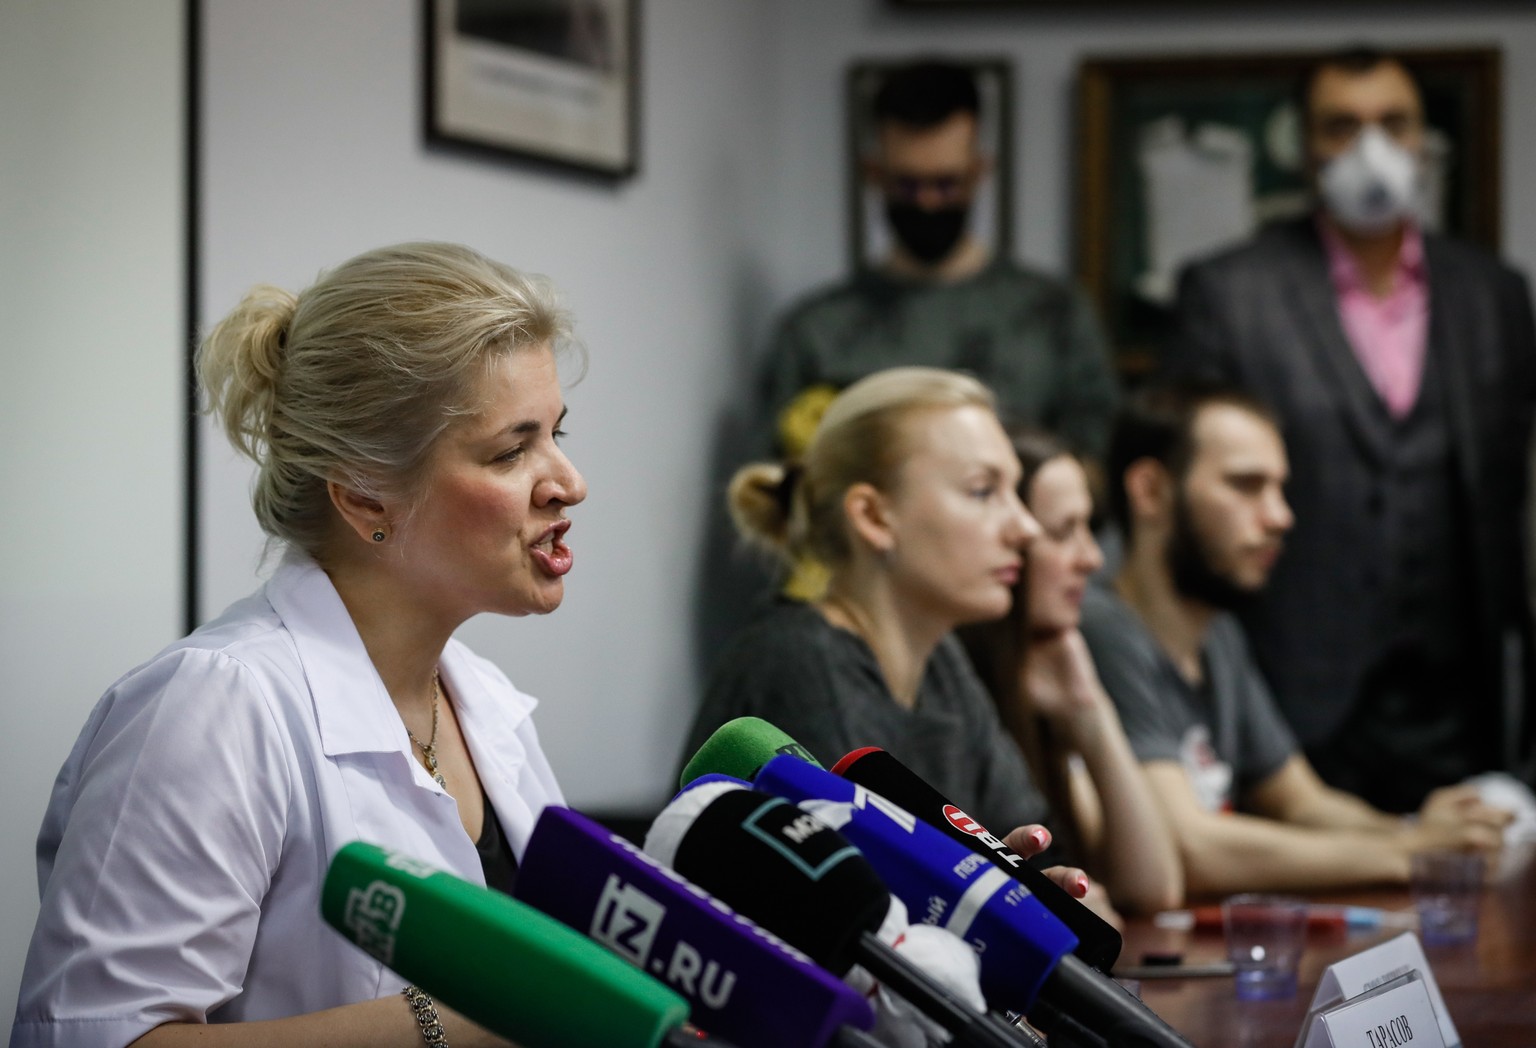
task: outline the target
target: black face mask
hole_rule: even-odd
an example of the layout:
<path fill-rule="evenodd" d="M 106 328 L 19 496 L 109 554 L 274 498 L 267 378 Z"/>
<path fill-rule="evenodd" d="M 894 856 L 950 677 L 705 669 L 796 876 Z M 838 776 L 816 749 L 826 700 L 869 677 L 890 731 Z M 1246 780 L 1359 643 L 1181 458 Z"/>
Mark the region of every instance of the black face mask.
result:
<path fill-rule="evenodd" d="M 1182 596 L 1199 601 L 1219 610 L 1235 612 L 1246 611 L 1256 600 L 1259 593 L 1244 588 L 1214 568 L 1190 517 L 1186 501 L 1181 490 L 1176 497 L 1173 528 L 1167 552 L 1168 561 L 1175 589 Z"/>
<path fill-rule="evenodd" d="M 965 230 L 969 209 L 966 204 L 929 210 L 910 203 L 887 201 L 885 208 L 886 217 L 898 242 L 919 261 L 925 264 L 932 264 L 946 257 L 954 248 Z"/>

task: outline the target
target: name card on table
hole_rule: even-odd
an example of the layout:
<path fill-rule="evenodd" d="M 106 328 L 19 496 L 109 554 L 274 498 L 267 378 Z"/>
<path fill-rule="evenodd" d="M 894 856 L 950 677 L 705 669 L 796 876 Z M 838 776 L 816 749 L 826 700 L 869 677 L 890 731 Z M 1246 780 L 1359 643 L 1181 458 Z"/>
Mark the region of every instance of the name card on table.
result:
<path fill-rule="evenodd" d="M 1342 1003 L 1310 1012 L 1304 1024 L 1300 1044 L 1305 1048 L 1417 1048 L 1446 1048 L 1426 984 L 1416 970 Z"/>
<path fill-rule="evenodd" d="M 1461 1039 L 1452 1021 L 1420 942 L 1414 932 L 1405 933 L 1331 965 L 1324 973 L 1314 994 L 1309 1012 L 1318 1012 L 1367 993 L 1416 971 L 1431 1004 L 1441 1040 L 1446 1048 L 1461 1048 Z M 1304 1048 L 1311 1023 L 1310 1018 L 1297 1042 L 1297 1048 Z M 1415 1043 L 1415 1048 L 1423 1048 L 1422 1044 Z M 1360 1045 L 1371 1048 L 1367 1041 Z"/>

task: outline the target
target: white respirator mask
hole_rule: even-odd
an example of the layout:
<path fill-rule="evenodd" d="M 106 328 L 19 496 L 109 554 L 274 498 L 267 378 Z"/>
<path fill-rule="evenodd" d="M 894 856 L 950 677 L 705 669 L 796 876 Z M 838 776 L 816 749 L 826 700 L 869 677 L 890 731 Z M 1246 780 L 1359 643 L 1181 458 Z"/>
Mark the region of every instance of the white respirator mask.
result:
<path fill-rule="evenodd" d="M 1419 179 L 1419 165 L 1416 157 L 1396 142 L 1376 124 L 1363 129 L 1349 149 L 1325 164 L 1319 173 L 1318 188 L 1328 212 L 1344 229 L 1359 234 L 1379 234 L 1387 231 L 1413 212 Z"/>

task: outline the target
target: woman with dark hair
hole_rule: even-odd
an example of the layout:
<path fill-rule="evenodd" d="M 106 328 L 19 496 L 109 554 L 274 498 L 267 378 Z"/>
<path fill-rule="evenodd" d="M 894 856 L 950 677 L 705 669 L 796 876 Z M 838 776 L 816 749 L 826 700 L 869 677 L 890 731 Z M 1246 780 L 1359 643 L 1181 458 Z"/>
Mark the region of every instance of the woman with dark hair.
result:
<path fill-rule="evenodd" d="M 1102 882 L 1115 906 L 1134 913 L 1176 907 L 1182 899 L 1182 875 L 1177 851 L 1145 784 L 1112 702 L 1100 682 L 1078 626 L 1083 595 L 1104 559 L 1091 530 L 1093 502 L 1085 465 L 1063 443 L 1044 431 L 1016 428 L 1009 436 L 1023 468 L 1017 492 L 1040 526 L 1041 533 L 1030 545 L 1011 609 L 1005 618 L 962 628 L 960 638 L 1052 808 L 1052 830 L 1066 857 Z"/>

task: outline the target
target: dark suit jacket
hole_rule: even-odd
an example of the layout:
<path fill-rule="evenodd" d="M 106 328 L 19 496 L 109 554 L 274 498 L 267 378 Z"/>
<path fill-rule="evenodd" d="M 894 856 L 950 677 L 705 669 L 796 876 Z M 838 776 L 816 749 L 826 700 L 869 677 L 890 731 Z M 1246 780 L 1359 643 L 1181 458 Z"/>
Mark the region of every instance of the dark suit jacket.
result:
<path fill-rule="evenodd" d="M 1344 334 L 1320 236 L 1311 217 L 1267 228 L 1250 242 L 1189 267 L 1180 285 L 1180 337 L 1165 361 L 1168 373 L 1220 378 L 1247 387 L 1265 399 L 1280 416 L 1291 464 L 1290 498 L 1298 520 L 1253 622 L 1255 647 L 1280 701 L 1305 746 L 1324 742 L 1350 713 L 1372 644 L 1359 608 L 1366 595 L 1351 568 L 1352 554 L 1375 541 L 1367 505 L 1382 427 L 1368 425 L 1375 395 Z M 1477 738 L 1487 743 L 1480 764 L 1501 768 L 1527 756 L 1530 730 L 1524 699 L 1527 674 L 1520 670 L 1529 642 L 1522 534 L 1527 452 L 1536 397 L 1536 327 L 1525 279 L 1481 249 L 1425 234 L 1430 305 L 1428 367 L 1438 367 L 1457 472 L 1456 486 L 1472 549 L 1456 551 L 1475 577 L 1480 676 L 1462 695 L 1447 695 L 1447 701 L 1473 701 Z"/>

